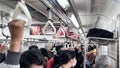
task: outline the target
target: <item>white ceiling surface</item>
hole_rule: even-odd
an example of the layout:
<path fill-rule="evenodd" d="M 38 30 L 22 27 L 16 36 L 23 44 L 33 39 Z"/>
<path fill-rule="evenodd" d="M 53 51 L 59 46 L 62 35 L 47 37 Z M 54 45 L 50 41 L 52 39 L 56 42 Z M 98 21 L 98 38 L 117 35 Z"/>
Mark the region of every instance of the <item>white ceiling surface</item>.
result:
<path fill-rule="evenodd" d="M 82 24 L 79 26 L 82 26 L 84 32 L 88 32 L 88 30 L 95 27 L 105 29 L 111 31 L 113 31 L 115 28 L 115 22 L 114 22 L 116 19 L 116 17 L 119 13 L 120 15 L 120 0 L 72 0 L 70 1 L 75 3 L 71 4 L 75 6 L 74 9 L 74 10 L 79 13 L 77 13 L 79 18 L 80 18 L 81 22 L 78 22 Z M 27 4 L 28 4 L 32 7 L 46 16 L 48 16 L 48 11 L 45 11 L 48 9 L 39 1 L 41 0 L 27 0 Z M 54 20 L 59 19 L 57 17 L 53 16 L 53 18 Z M 93 9 L 91 13 L 91 10 L 90 10 L 92 6 Z M 92 5 L 91 4 L 92 1 L 94 1 Z M 47 2 L 48 2 L 48 0 L 44 0 Z"/>
<path fill-rule="evenodd" d="M 28 0 L 26 1 L 27 3 L 28 4 L 32 7 L 46 16 L 47 16 L 48 12 L 46 10 L 48 9 L 38 0 Z"/>
<path fill-rule="evenodd" d="M 95 27 L 105 29 L 111 31 L 113 31 L 115 28 L 115 24 L 114 20 L 115 20 L 118 14 L 120 14 L 120 4 L 114 0 L 70 0 L 75 3 L 72 5 L 76 6 L 78 14 L 79 14 L 79 17 L 81 21 L 82 27 L 84 32 L 86 32 L 90 29 Z M 90 12 L 90 8 L 92 7 L 93 8 L 92 12 Z M 93 2 L 91 6 L 91 3 L 93 1 L 95 2 Z M 74 10 L 76 10 L 75 8 Z"/>
<path fill-rule="evenodd" d="M 47 7 L 40 2 L 40 0 L 28 0 L 26 1 L 27 3 L 28 4 L 35 9 L 40 12 L 47 17 L 48 17 L 48 14 Z M 56 17 L 53 13 L 52 15 L 52 19 L 57 20 L 59 20 L 58 17 Z M 47 0 L 46 2 L 48 2 Z"/>

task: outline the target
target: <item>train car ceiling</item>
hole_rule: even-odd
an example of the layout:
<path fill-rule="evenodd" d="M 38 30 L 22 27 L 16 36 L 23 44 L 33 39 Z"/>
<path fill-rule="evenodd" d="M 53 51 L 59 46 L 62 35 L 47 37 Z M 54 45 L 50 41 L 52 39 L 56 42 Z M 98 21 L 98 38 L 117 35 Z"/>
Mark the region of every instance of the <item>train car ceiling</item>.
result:
<path fill-rule="evenodd" d="M 79 22 L 80 26 L 83 30 L 84 33 L 87 33 L 89 29 L 94 28 L 99 28 L 107 30 L 113 32 L 115 29 L 116 21 L 115 21 L 117 18 L 117 16 L 120 12 L 120 2 L 117 0 L 68 0 L 71 8 L 73 9 L 73 11 L 76 17 L 78 22 Z M 64 10 L 65 6 L 66 5 L 67 5 L 66 7 L 68 7 L 67 3 L 62 6 L 62 4 L 60 4 L 63 8 Z M 61 1 L 57 0 L 58 2 L 59 4 L 60 2 Z M 71 7 L 75 7 L 73 8 Z"/>
<path fill-rule="evenodd" d="M 80 22 L 78 23 L 81 23 L 80 27 L 82 27 L 82 28 L 85 34 L 86 33 L 87 33 L 89 29 L 94 28 L 98 28 L 105 29 L 112 32 L 113 30 L 114 32 L 115 26 L 115 21 L 117 17 L 117 16 L 120 12 L 120 5 L 114 1 L 112 0 L 67 0 L 70 1 L 68 2 L 72 4 L 70 5 L 75 7 L 72 9 L 76 12 L 74 14 L 78 15 L 76 17 L 80 19 Z"/>
<path fill-rule="evenodd" d="M 39 21 L 46 22 L 47 22 L 48 14 L 48 13 L 47 9 L 50 8 L 54 14 L 53 13 L 52 19 L 55 21 L 59 21 L 59 19 L 63 20 L 65 22 L 63 23 L 69 24 L 71 23 L 75 25 L 75 26 L 84 37 L 84 35 L 86 36 L 88 32 L 89 29 L 95 28 L 99 28 L 107 30 L 111 32 L 115 31 L 115 29 L 117 17 L 119 15 L 120 11 L 120 1 L 118 0 L 65 0 L 65 2 L 64 3 L 59 0 L 26 0 L 26 4 L 29 9 L 31 14 L 33 18 Z M 0 0 L 0 3 L 7 5 L 13 8 L 15 8 L 15 6 L 19 0 Z M 70 19 L 75 16 L 74 21 L 71 21 L 74 19 Z M 77 20 L 76 25 L 75 23 L 75 19 Z M 2 9 L 1 7 L 0 9 Z"/>

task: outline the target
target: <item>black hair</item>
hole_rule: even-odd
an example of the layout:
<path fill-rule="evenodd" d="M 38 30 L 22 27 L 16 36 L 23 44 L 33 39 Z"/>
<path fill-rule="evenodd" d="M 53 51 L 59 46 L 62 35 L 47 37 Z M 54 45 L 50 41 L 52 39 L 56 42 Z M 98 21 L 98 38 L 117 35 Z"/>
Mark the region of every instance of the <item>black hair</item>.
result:
<path fill-rule="evenodd" d="M 94 46 L 88 46 L 88 52 L 94 50 L 95 49 Z"/>
<path fill-rule="evenodd" d="M 40 48 L 40 50 L 43 56 L 49 58 L 47 49 L 45 48 Z"/>
<path fill-rule="evenodd" d="M 93 46 L 89 45 L 88 48 L 88 52 L 91 51 L 91 47 Z"/>
<path fill-rule="evenodd" d="M 91 50 L 94 50 L 94 47 L 92 45 Z"/>
<path fill-rule="evenodd" d="M 95 44 L 94 46 L 93 46 L 95 50 L 96 48 Z"/>
<path fill-rule="evenodd" d="M 73 68 L 83 68 L 84 57 L 82 52 L 79 52 L 76 56 L 77 62 L 76 66 Z"/>
<path fill-rule="evenodd" d="M 84 45 L 82 45 L 80 46 L 82 51 L 84 50 Z"/>
<path fill-rule="evenodd" d="M 34 45 L 30 46 L 28 50 L 38 50 L 38 46 Z"/>
<path fill-rule="evenodd" d="M 41 65 L 45 66 L 46 63 L 43 61 L 45 61 L 43 56 L 39 51 L 33 50 L 27 50 L 29 51 L 25 51 L 25 52 L 21 54 L 20 61 L 20 68 L 30 68 L 32 64 Z"/>
<path fill-rule="evenodd" d="M 55 47 L 55 48 L 57 52 L 64 46 L 61 45 L 59 45 Z"/>
<path fill-rule="evenodd" d="M 84 45 L 81 45 L 81 47 L 84 47 Z"/>
<path fill-rule="evenodd" d="M 59 54 L 54 56 L 54 61 L 53 68 L 59 68 L 61 65 L 66 64 L 72 59 L 75 58 L 76 55 L 74 51 L 65 50 L 61 50 L 57 53 Z"/>

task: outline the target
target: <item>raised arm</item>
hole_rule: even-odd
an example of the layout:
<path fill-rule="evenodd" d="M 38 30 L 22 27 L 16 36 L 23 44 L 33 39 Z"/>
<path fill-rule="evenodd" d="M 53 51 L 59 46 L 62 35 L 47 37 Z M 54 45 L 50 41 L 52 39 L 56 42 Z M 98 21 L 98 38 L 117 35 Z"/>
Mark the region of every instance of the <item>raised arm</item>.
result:
<path fill-rule="evenodd" d="M 20 55 L 19 50 L 20 52 L 20 44 L 22 40 L 24 30 L 24 26 L 25 22 L 22 20 L 14 20 L 10 22 L 9 22 L 8 26 L 10 31 L 11 37 L 10 47 L 7 53 L 7 55 L 5 59 L 4 63 L 0 64 L 0 68 L 2 67 L 3 68 L 19 68 L 19 63 Z"/>
<path fill-rule="evenodd" d="M 24 26 L 25 22 L 22 20 L 14 20 L 12 21 L 8 24 L 8 26 L 11 34 L 11 38 L 10 49 L 8 50 L 15 52 L 19 52 L 20 50 L 20 44 L 23 36 Z"/>

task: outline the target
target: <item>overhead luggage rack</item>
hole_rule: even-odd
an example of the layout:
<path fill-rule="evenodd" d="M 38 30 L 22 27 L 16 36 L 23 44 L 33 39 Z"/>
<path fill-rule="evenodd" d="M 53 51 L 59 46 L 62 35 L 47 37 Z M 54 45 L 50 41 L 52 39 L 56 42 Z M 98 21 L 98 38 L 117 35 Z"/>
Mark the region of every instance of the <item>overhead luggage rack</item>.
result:
<path fill-rule="evenodd" d="M 119 39 L 113 39 L 107 38 L 95 37 L 88 37 L 89 40 L 95 39 L 93 40 L 99 40 L 110 41 L 117 41 Z"/>
<path fill-rule="evenodd" d="M 88 37 L 89 43 L 90 44 L 94 43 L 93 42 L 93 41 L 100 45 L 108 45 L 109 42 L 113 43 L 119 40 L 117 39 L 112 39 L 106 38 L 94 37 Z"/>
<path fill-rule="evenodd" d="M 88 39 L 88 45 L 96 45 L 97 49 L 97 50 L 99 53 L 99 55 L 107 55 L 110 59 L 110 63 L 114 62 L 112 63 L 115 65 L 117 65 L 118 56 L 117 58 L 118 54 L 119 55 L 117 46 L 119 46 L 118 43 L 119 39 L 117 38 L 118 39 L 114 38 L 108 38 L 94 37 L 90 37 L 86 38 Z M 107 48 L 107 49 L 106 50 L 106 48 Z M 114 68 L 115 68 L 115 67 L 114 66 Z"/>
<path fill-rule="evenodd" d="M 89 29 L 87 36 L 88 37 L 96 37 L 107 38 L 111 38 L 109 39 L 113 38 L 114 34 L 111 32 L 107 30 L 98 28 L 91 28 L 93 29 Z"/>

